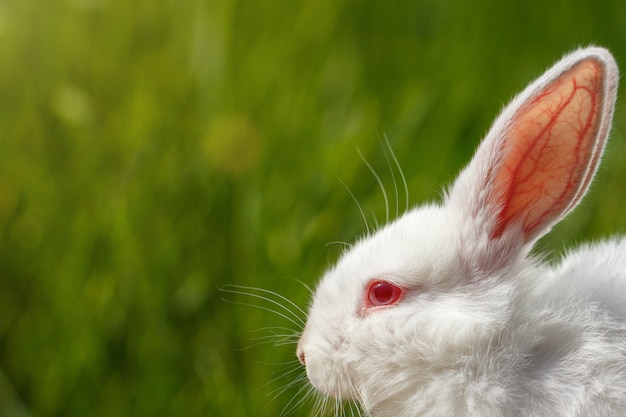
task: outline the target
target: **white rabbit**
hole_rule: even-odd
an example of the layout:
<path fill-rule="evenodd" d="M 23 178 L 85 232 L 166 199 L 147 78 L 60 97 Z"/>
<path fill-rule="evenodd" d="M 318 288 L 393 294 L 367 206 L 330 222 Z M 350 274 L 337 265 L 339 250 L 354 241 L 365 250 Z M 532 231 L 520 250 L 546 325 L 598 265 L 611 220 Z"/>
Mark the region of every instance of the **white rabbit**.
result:
<path fill-rule="evenodd" d="M 620 239 L 583 247 L 567 255 L 558 266 L 550 266 L 529 253 L 534 243 L 579 203 L 595 174 L 610 128 L 618 81 L 618 70 L 612 55 L 604 48 L 591 47 L 571 52 L 512 100 L 495 122 L 468 166 L 461 173 L 441 203 L 422 205 L 354 244 L 323 277 L 315 292 L 297 352 L 312 386 L 325 396 L 358 401 L 367 415 L 376 417 L 451 416 L 603 416 L 626 416 L 626 240 Z"/>

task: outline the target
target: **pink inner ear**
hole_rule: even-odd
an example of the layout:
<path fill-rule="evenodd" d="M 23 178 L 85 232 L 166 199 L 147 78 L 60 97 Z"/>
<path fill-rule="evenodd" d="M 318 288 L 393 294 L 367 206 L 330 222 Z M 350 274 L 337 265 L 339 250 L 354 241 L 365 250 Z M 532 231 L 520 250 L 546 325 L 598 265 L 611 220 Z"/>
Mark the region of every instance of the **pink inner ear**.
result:
<path fill-rule="evenodd" d="M 587 59 L 574 66 L 538 93 L 518 109 L 502 142 L 503 161 L 493 176 L 495 196 L 500 202 L 499 222 L 491 234 L 492 238 L 497 238 L 513 223 L 520 223 L 527 238 L 551 224 L 568 211 L 576 200 L 581 197 L 581 187 L 585 187 L 594 169 L 589 167 L 598 158 L 594 155 L 602 104 L 602 66 L 593 59 Z"/>

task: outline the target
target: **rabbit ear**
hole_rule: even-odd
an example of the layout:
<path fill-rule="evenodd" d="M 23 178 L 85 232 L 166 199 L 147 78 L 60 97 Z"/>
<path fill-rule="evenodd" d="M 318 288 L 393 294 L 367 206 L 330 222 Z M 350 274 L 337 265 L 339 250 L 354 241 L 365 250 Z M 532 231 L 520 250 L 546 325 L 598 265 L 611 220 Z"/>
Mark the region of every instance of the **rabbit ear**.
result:
<path fill-rule="evenodd" d="M 587 48 L 575 52 L 564 58 L 528 87 L 506 107 L 479 148 L 474 158 L 455 183 L 447 201 L 461 210 L 467 239 L 487 239 L 485 250 L 492 250 L 490 242 L 497 242 L 498 253 L 515 254 L 522 247 L 533 242 L 548 231 L 552 226 L 574 208 L 585 193 L 597 168 L 610 126 L 615 100 L 618 76 L 617 67 L 609 52 L 600 48 Z"/>

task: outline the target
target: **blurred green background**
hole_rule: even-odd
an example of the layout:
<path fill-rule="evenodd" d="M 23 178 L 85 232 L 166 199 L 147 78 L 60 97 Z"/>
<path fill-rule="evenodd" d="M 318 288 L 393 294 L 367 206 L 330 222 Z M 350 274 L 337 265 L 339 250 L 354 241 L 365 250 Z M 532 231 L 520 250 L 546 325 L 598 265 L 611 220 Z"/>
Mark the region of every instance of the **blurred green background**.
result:
<path fill-rule="evenodd" d="M 254 286 L 279 292 L 303 307 L 308 303 L 308 289 L 339 254 L 342 246 L 328 242 L 351 241 L 366 229 L 344 181 L 363 207 L 371 223 L 385 218 L 382 193 L 359 153 L 371 164 L 392 196 L 394 187 L 382 146 L 386 134 L 407 177 L 412 204 L 437 197 L 470 156 L 502 105 L 565 52 L 590 42 L 610 47 L 619 63 L 626 63 L 626 8 L 623 1 L 505 1 L 233 0 L 0 0 L 0 416 L 242 416 L 311 415 L 311 403 L 292 408 L 304 383 L 288 384 L 303 374 L 293 366 L 295 344 L 275 347 L 258 341 L 274 326 L 297 330 L 297 326 L 271 312 L 241 303 L 273 308 L 270 302 L 220 291 L 227 284 Z M 603 237 L 626 228 L 625 104 L 619 99 L 609 150 L 589 197 L 539 245 L 557 253 L 578 241 Z"/>

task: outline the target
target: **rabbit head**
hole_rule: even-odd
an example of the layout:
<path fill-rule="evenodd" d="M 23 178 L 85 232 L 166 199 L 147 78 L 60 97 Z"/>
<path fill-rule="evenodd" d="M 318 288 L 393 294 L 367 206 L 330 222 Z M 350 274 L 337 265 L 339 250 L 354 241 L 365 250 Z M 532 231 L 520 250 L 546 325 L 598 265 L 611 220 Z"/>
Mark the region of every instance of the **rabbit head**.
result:
<path fill-rule="evenodd" d="M 460 174 L 441 203 L 421 205 L 351 246 L 322 278 L 314 294 L 305 328 L 299 342 L 297 355 L 306 368 L 310 383 L 324 395 L 359 401 L 370 416 L 459 415 L 472 408 L 478 415 L 505 415 L 497 404 L 506 404 L 516 383 L 514 376 L 532 354 L 533 315 L 518 311 L 532 302 L 521 298 L 541 295 L 542 280 L 551 275 L 551 269 L 529 255 L 533 243 L 576 206 L 585 193 L 597 168 L 611 124 L 618 78 L 617 67 L 609 51 L 592 46 L 567 55 L 510 102 L 496 120 L 468 166 Z"/>

